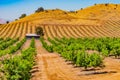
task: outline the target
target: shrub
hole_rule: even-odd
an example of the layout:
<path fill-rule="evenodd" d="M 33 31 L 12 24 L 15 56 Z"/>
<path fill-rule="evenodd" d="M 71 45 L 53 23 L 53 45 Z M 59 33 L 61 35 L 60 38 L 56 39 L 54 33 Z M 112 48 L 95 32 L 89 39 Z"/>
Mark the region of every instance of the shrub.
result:
<path fill-rule="evenodd" d="M 22 14 L 19 18 L 20 19 L 26 17 L 26 14 Z"/>
<path fill-rule="evenodd" d="M 108 6 L 109 4 L 110 3 L 106 3 L 105 6 Z"/>
<path fill-rule="evenodd" d="M 44 11 L 44 8 L 43 7 L 39 7 L 35 12 L 36 13 Z"/>
<path fill-rule="evenodd" d="M 38 26 L 37 28 L 36 26 L 36 34 L 39 34 L 37 35 L 43 36 L 44 35 L 43 28 Z"/>
<path fill-rule="evenodd" d="M 9 22 L 10 21 L 6 21 L 7 25 Z"/>
<path fill-rule="evenodd" d="M 5 59 L 7 60 L 2 61 L 3 66 L 2 67 L 0 70 L 5 74 L 4 78 L 7 78 L 4 80 L 29 80 L 31 75 L 30 72 L 30 71 L 35 63 L 34 62 L 34 58 L 36 54 L 35 50 L 36 49 L 32 47 L 34 46 L 30 46 L 29 48 L 23 51 L 22 51 L 20 56 L 11 57 L 10 59 Z M 33 39 L 31 42 L 31 44 L 34 44 L 33 40 L 34 41 Z"/>

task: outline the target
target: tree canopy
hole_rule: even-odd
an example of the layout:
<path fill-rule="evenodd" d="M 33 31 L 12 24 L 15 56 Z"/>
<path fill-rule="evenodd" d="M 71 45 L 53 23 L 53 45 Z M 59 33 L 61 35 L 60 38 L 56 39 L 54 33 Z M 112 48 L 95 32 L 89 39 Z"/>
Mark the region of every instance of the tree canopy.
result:
<path fill-rule="evenodd" d="M 43 28 L 39 26 L 37 27 L 36 28 L 36 34 L 41 35 L 39 36 L 43 36 L 44 35 Z"/>
<path fill-rule="evenodd" d="M 35 12 L 35 13 L 44 11 L 44 8 L 43 7 L 39 7 Z"/>
<path fill-rule="evenodd" d="M 10 21 L 6 21 L 7 25 L 9 22 Z"/>
<path fill-rule="evenodd" d="M 18 18 L 20 19 L 25 17 L 28 16 L 24 13 L 25 14 L 20 14 L 22 15 Z"/>

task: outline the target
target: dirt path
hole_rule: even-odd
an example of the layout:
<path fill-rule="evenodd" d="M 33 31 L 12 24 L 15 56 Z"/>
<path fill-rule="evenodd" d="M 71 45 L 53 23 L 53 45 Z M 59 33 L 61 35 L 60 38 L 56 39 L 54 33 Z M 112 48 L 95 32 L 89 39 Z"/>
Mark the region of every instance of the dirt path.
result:
<path fill-rule="evenodd" d="M 49 53 L 43 48 L 42 47 L 42 46 L 39 40 L 36 40 L 37 57 L 36 61 L 37 63 L 37 65 L 33 67 L 35 68 L 31 71 L 35 72 L 33 74 L 32 72 L 32 76 L 31 80 L 80 80 L 73 71 L 72 68 L 72 66 L 66 64 L 64 60 L 63 58 L 62 60 L 61 56 L 60 58 L 58 54 Z"/>
<path fill-rule="evenodd" d="M 73 68 L 75 67 L 71 64 L 68 64 L 68 62 L 65 62 L 65 60 L 57 54 L 55 53 L 51 53 L 47 52 L 43 47 L 42 49 L 42 46 L 39 40 L 34 41 L 36 42 L 36 49 L 37 53 L 36 60 L 36 64 L 31 71 L 32 72 L 32 76 L 30 80 L 120 80 L 120 67 L 119 69 L 120 64 L 120 60 L 118 60 L 110 58 L 106 58 L 104 61 L 104 63 L 106 67 L 103 69 L 97 70 L 98 72 L 102 72 L 107 71 L 111 73 L 100 74 L 92 75 L 94 74 L 86 75 L 84 74 L 93 72 L 95 71 L 81 71 L 81 68 L 77 67 L 78 68 Z M 112 71 L 114 72 L 111 72 Z"/>
<path fill-rule="evenodd" d="M 25 40 L 27 41 L 23 44 L 22 49 L 23 50 L 27 49 L 30 45 L 31 41 L 29 38 L 28 40 Z"/>
<path fill-rule="evenodd" d="M 109 58 L 109 57 L 105 59 L 104 62 L 104 63 L 106 66 L 104 70 L 109 71 L 116 71 L 116 73 L 112 74 L 108 74 L 95 79 L 100 80 L 120 80 L 120 66 L 119 68 L 120 64 L 120 59 Z"/>

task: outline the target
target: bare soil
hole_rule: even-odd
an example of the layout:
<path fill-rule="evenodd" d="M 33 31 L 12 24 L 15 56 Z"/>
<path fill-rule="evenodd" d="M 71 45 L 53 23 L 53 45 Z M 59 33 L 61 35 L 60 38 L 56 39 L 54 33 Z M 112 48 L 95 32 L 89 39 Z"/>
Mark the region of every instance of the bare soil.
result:
<path fill-rule="evenodd" d="M 83 71 L 83 68 L 77 67 L 76 67 L 72 64 L 69 63 L 71 62 L 66 62 L 65 59 L 64 59 L 61 57 L 56 53 L 50 53 L 45 50 L 42 46 L 39 40 L 36 40 L 36 47 L 37 53 L 36 60 L 36 64 L 31 71 L 32 73 L 31 80 L 120 80 L 120 60 L 118 59 L 109 58 L 105 58 L 104 63 L 105 67 L 103 69 L 99 69 L 95 71 L 93 70 L 87 71 Z M 94 73 L 99 73 L 97 74 L 92 74 Z"/>

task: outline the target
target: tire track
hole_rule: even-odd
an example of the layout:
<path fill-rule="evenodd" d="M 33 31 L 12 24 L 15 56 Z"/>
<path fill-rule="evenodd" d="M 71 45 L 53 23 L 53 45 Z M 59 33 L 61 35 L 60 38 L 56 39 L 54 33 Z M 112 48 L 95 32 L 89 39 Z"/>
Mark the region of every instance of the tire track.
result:
<path fill-rule="evenodd" d="M 36 64 L 31 71 L 32 72 L 32 76 L 31 80 L 79 80 L 76 74 L 77 73 L 72 72 L 71 66 L 70 68 L 69 65 L 66 64 L 58 54 L 52 53 L 47 52 L 44 48 L 43 49 L 39 40 L 36 40 L 36 47 L 37 51 L 36 49 L 37 53 L 36 60 Z"/>

